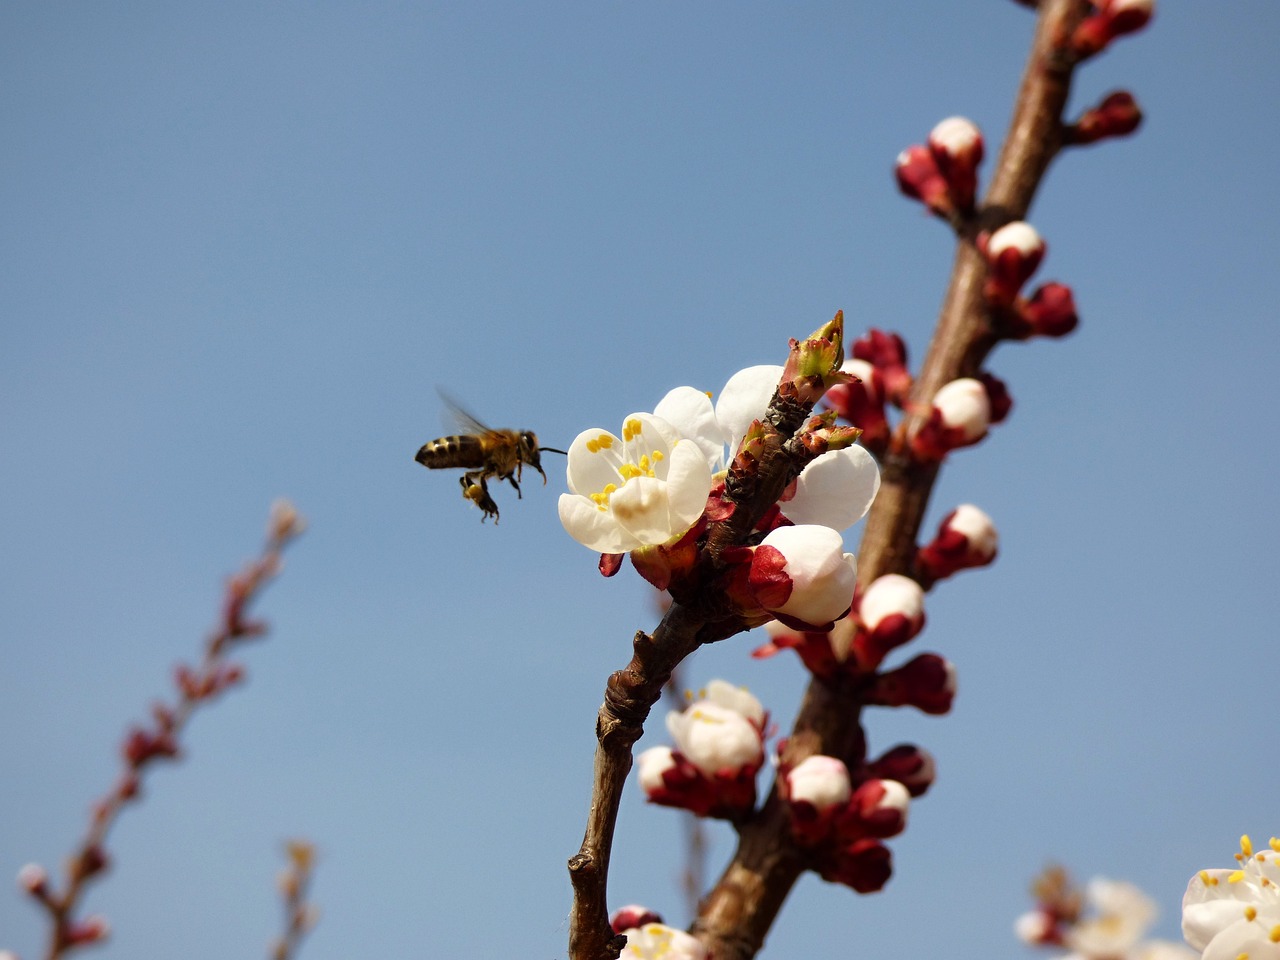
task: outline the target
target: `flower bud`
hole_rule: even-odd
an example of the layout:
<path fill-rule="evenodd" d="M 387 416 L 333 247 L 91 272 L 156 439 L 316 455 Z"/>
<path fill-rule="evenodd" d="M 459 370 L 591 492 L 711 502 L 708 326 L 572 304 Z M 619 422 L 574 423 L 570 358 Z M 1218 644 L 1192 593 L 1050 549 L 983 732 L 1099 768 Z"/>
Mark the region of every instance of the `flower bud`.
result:
<path fill-rule="evenodd" d="M 1036 270 L 1045 255 L 1047 246 L 1034 228 L 1021 220 L 1004 225 L 989 236 L 979 237 L 979 246 L 987 259 L 989 274 L 984 290 L 988 302 L 994 306 L 1007 306 L 1012 304 L 1022 286 Z"/>
<path fill-rule="evenodd" d="M 833 385 L 823 397 L 825 404 L 842 418 L 862 430 L 860 441 L 864 447 L 873 450 L 882 450 L 889 438 L 889 427 L 885 412 L 885 400 L 881 376 L 872 364 L 865 360 L 851 358 L 846 360 L 842 366 L 843 371 L 857 378 L 854 382 Z"/>
<path fill-rule="evenodd" d="M 1062 942 L 1061 935 L 1054 917 L 1043 909 L 1037 909 L 1021 914 L 1015 921 L 1014 928 L 1016 936 L 1023 942 L 1032 946 L 1058 944 Z"/>
<path fill-rule="evenodd" d="M 984 142 L 980 131 L 975 124 L 963 117 L 951 117 L 942 121 L 933 128 L 928 139 L 928 146 L 940 174 L 946 181 L 953 206 L 965 214 L 973 211 L 977 182 L 977 168 L 984 155 Z"/>
<path fill-rule="evenodd" d="M 1081 59 L 1095 55 L 1107 47 L 1112 41 L 1120 36 L 1143 29 L 1154 14 L 1154 0 L 1100 0 L 1097 11 L 1083 19 L 1072 36 L 1070 45 L 1073 53 Z"/>
<path fill-rule="evenodd" d="M 771 620 L 764 625 L 771 639 L 752 652 L 753 658 L 762 659 L 775 655 L 784 649 L 793 649 L 800 657 L 807 669 L 817 677 L 830 678 L 840 671 L 848 654 L 853 634 L 853 623 L 846 619 L 836 623 L 830 631 L 797 631 L 777 620 Z"/>
<path fill-rule="evenodd" d="M 1079 322 L 1071 288 L 1061 283 L 1049 282 L 1037 288 L 1029 300 L 1016 300 L 1008 320 L 1008 335 L 1016 339 L 1026 339 L 1033 336 L 1061 337 L 1073 331 Z"/>
<path fill-rule="evenodd" d="M 684 711 L 668 713 L 667 727 L 680 753 L 705 776 L 714 776 L 721 773 L 733 774 L 745 768 L 758 769 L 763 761 L 763 744 L 760 730 L 741 713 L 709 700 L 699 700 Z"/>
<path fill-rule="evenodd" d="M 982 510 L 971 504 L 962 504 L 944 518 L 933 540 L 918 551 L 916 561 L 918 568 L 932 580 L 942 579 L 962 569 L 987 565 L 993 561 L 998 551 L 998 533 L 991 518 Z"/>
<path fill-rule="evenodd" d="M 41 865 L 34 863 L 28 863 L 18 870 L 17 879 L 18 886 L 31 895 L 43 899 L 48 893 L 48 873 Z"/>
<path fill-rule="evenodd" d="M 986 436 L 989 425 L 993 422 L 991 398 L 982 381 L 974 378 L 960 378 L 945 385 L 935 394 L 929 419 L 924 423 L 911 439 L 912 452 L 921 460 L 941 460 L 948 451 L 976 443 Z"/>
<path fill-rule="evenodd" d="M 922 796 L 932 784 L 936 775 L 936 765 L 933 756 L 922 748 L 908 744 L 902 744 L 894 747 L 868 765 L 869 771 L 877 777 L 902 783 L 912 797 Z"/>
<path fill-rule="evenodd" d="M 883 888 L 892 874 L 892 853 L 879 841 L 865 836 L 840 849 L 829 863 L 822 864 L 819 868 L 820 875 L 826 880 L 843 884 L 862 894 L 875 892 Z"/>
<path fill-rule="evenodd" d="M 854 647 L 860 665 L 865 669 L 875 669 L 889 651 L 907 642 L 917 635 L 923 627 L 925 619 L 923 606 L 924 592 L 917 582 L 908 577 L 897 574 L 887 574 L 874 580 L 857 600 L 857 615 L 862 628 L 854 639 Z"/>
<path fill-rule="evenodd" d="M 913 706 L 928 714 L 940 715 L 949 712 L 956 692 L 956 673 L 954 665 L 937 654 L 926 653 L 916 657 L 900 668 L 878 675 L 868 697 L 868 703 L 886 706 Z"/>
<path fill-rule="evenodd" d="M 1142 112 L 1131 93 L 1124 91 L 1117 91 L 1108 95 L 1096 106 L 1086 111 L 1066 132 L 1067 142 L 1079 145 L 1092 144 L 1104 139 L 1125 136 L 1136 130 L 1142 121 Z"/>
<path fill-rule="evenodd" d="M 610 915 L 610 925 L 615 933 L 621 933 L 650 924 L 659 924 L 663 921 L 660 915 L 643 906 L 631 904 L 620 908 Z"/>
<path fill-rule="evenodd" d="M 805 803 L 821 812 L 843 805 L 849 800 L 852 791 L 848 769 L 843 762 L 834 757 L 815 755 L 807 758 L 788 772 L 785 777 L 788 799 L 792 804 Z"/>
<path fill-rule="evenodd" d="M 947 180 L 942 174 L 930 149 L 920 145 L 914 145 L 900 152 L 895 162 L 895 175 L 900 192 L 906 196 L 924 203 L 933 213 L 944 219 L 950 220 L 955 213 Z"/>
<path fill-rule="evenodd" d="M 100 915 L 93 915 L 81 921 L 71 924 L 66 928 L 65 939 L 69 944 L 84 945 L 100 942 L 108 937 L 110 933 L 110 926 L 106 918 Z"/>
<path fill-rule="evenodd" d="M 822 630 L 847 613 L 851 605 L 856 578 L 856 561 L 853 555 L 844 552 L 841 534 L 829 527 L 813 524 L 778 527 L 769 533 L 752 553 L 747 585 L 759 605 L 789 625 Z"/>
<path fill-rule="evenodd" d="M 869 362 L 879 374 L 883 385 L 885 399 L 901 406 L 905 404 L 913 380 L 907 366 L 907 355 L 905 343 L 900 335 L 871 328 L 865 336 L 855 341 L 852 349 L 853 357 Z"/>
<path fill-rule="evenodd" d="M 908 790 L 903 784 L 893 780 L 871 779 L 860 784 L 851 797 L 849 812 L 862 832 L 882 839 L 897 835 L 905 829 L 910 797 Z"/>

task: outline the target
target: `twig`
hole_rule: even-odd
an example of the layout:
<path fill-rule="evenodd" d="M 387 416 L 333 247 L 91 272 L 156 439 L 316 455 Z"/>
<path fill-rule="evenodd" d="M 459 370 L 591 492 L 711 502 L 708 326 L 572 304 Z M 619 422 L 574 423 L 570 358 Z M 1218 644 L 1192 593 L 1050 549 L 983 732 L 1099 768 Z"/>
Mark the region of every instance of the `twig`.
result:
<path fill-rule="evenodd" d="M 303 531 L 304 523 L 292 506 L 282 501 L 273 505 L 263 552 L 227 583 L 219 626 L 207 639 L 201 664 L 194 668 L 181 664 L 175 671 L 176 700 L 173 704 L 159 703 L 153 707 L 150 727 L 132 727 L 122 744 L 123 771 L 115 786 L 94 805 L 88 831 L 68 860 L 66 878 L 61 893 L 54 888 L 43 868 L 33 864 L 23 868 L 18 879 L 49 917 L 50 931 L 45 960 L 57 960 L 75 948 L 101 941 L 110 932 L 106 920 L 96 915 L 77 920 L 76 914 L 89 882 L 105 872 L 110 862 L 105 846 L 109 832 L 125 805 L 140 798 L 143 773 L 154 761 L 179 757 L 181 736 L 195 710 L 244 678 L 243 667 L 227 659 L 232 648 L 266 633 L 267 624 L 247 617 L 249 606 L 280 570 L 282 550 Z"/>
<path fill-rule="evenodd" d="M 280 874 L 279 887 L 284 900 L 284 932 L 274 945 L 271 954 L 271 960 L 294 960 L 303 939 L 314 927 L 318 919 L 318 909 L 307 900 L 315 859 L 315 849 L 308 841 L 294 840 L 286 843 L 286 853 L 289 859 L 289 866 Z"/>

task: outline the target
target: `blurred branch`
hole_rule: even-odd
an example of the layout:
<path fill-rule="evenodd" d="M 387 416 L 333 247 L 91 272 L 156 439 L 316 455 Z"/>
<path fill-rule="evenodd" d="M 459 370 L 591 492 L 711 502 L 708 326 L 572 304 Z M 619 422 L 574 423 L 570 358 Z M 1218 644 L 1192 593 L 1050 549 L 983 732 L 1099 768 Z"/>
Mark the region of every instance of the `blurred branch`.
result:
<path fill-rule="evenodd" d="M 284 901 L 285 927 L 283 934 L 276 942 L 271 953 L 271 960 L 294 960 L 303 939 L 314 927 L 318 919 L 318 909 L 307 900 L 315 859 L 315 849 L 308 841 L 294 840 L 286 843 L 286 853 L 290 862 L 279 878 L 279 888 Z"/>
<path fill-rule="evenodd" d="M 76 948 L 103 940 L 109 933 L 108 921 L 97 915 L 78 920 L 77 913 L 89 883 L 104 874 L 111 862 L 105 845 L 111 828 L 125 806 L 141 797 L 142 777 L 155 761 L 180 757 L 181 736 L 195 711 L 244 678 L 244 668 L 228 656 L 244 642 L 264 636 L 268 625 L 247 615 L 250 605 L 281 570 L 283 549 L 302 532 L 305 524 L 292 506 L 282 500 L 272 506 L 265 545 L 260 555 L 226 583 L 219 626 L 208 636 L 199 666 L 179 665 L 174 671 L 175 701 L 154 704 L 149 725 L 131 727 L 122 744 L 123 771 L 114 787 L 94 804 L 88 831 L 67 862 L 67 876 L 60 891 L 54 887 L 44 868 L 31 863 L 19 873 L 19 883 L 47 913 L 50 928 L 45 960 L 56 960 Z"/>

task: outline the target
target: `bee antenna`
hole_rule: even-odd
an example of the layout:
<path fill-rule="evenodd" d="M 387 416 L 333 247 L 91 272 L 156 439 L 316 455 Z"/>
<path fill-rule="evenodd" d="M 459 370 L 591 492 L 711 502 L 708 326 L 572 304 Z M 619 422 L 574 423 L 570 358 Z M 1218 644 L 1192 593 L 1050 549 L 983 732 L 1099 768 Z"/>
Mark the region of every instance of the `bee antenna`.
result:
<path fill-rule="evenodd" d="M 567 455 L 567 451 L 555 448 L 552 448 L 544 446 L 539 446 L 539 453 L 545 453 L 547 452 Z"/>

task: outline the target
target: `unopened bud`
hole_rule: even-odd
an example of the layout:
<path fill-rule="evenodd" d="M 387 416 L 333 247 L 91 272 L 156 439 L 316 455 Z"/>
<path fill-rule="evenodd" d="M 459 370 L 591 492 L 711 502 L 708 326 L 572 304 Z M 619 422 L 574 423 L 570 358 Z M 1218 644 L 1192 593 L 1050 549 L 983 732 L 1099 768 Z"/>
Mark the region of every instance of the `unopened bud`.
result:
<path fill-rule="evenodd" d="M 944 219 L 950 220 L 956 212 L 952 202 L 949 186 L 929 148 L 922 145 L 913 145 L 900 152 L 895 162 L 895 176 L 900 192 L 910 198 L 922 202 L 931 212 Z"/>
<path fill-rule="evenodd" d="M 17 879 L 19 887 L 35 897 L 42 898 L 48 893 L 48 873 L 41 865 L 34 863 L 28 863 L 18 870 Z"/>
<path fill-rule="evenodd" d="M 979 245 L 987 260 L 989 273 L 984 292 L 988 302 L 994 306 L 1007 306 L 1012 304 L 1022 286 L 1035 271 L 1043 259 L 1047 246 L 1036 230 L 1025 222 L 1017 221 L 1005 225 L 986 237 L 979 239 Z"/>
<path fill-rule="evenodd" d="M 869 362 L 879 374 L 883 383 L 885 399 L 901 406 L 905 403 L 912 384 L 912 378 L 907 366 L 907 353 L 905 343 L 900 335 L 873 328 L 864 336 L 855 341 L 852 351 L 854 357 Z"/>
<path fill-rule="evenodd" d="M 928 139 L 928 146 L 938 170 L 947 183 L 952 204 L 960 211 L 967 213 L 973 210 L 977 184 L 977 168 L 983 158 L 984 142 L 980 131 L 975 124 L 963 117 L 951 117 L 942 121 L 933 128 Z"/>
<path fill-rule="evenodd" d="M 910 798 L 907 788 L 895 780 L 873 779 L 863 782 L 854 792 L 850 804 L 851 812 L 855 814 L 858 826 L 869 835 L 881 838 L 896 836 L 905 829 Z"/>
<path fill-rule="evenodd" d="M 957 690 L 955 666 L 937 654 L 926 653 L 916 657 L 901 667 L 877 676 L 867 702 L 885 706 L 912 706 L 928 714 L 940 715 L 949 712 Z"/>
<path fill-rule="evenodd" d="M 841 883 L 863 894 L 875 892 L 883 888 L 892 874 L 892 853 L 878 840 L 864 836 L 839 850 L 832 864 L 823 866 L 820 870 L 821 876 L 829 881 Z"/>
<path fill-rule="evenodd" d="M 281 498 L 272 503 L 268 523 L 268 538 L 275 540 L 284 540 L 301 534 L 305 529 L 306 523 L 294 506 L 289 500 Z"/>
<path fill-rule="evenodd" d="M 889 437 L 889 429 L 885 411 L 885 398 L 880 374 L 870 362 L 856 358 L 848 358 L 842 366 L 842 370 L 857 379 L 851 382 L 833 385 L 824 396 L 824 402 L 842 418 L 862 431 L 860 442 L 869 449 L 878 450 L 884 447 Z"/>
<path fill-rule="evenodd" d="M 1108 95 L 1096 106 L 1085 112 L 1076 122 L 1067 129 L 1067 142 L 1079 145 L 1091 144 L 1104 139 L 1125 136 L 1136 130 L 1142 121 L 1142 112 L 1131 93 L 1119 91 Z"/>
<path fill-rule="evenodd" d="M 894 747 L 868 765 L 870 771 L 877 777 L 902 783 L 912 797 L 922 796 L 932 784 L 936 776 L 936 764 L 932 754 L 915 745 L 903 744 Z"/>
<path fill-rule="evenodd" d="M 1050 282 L 1038 287 L 1030 299 L 1016 301 L 1008 323 L 1008 335 L 1016 339 L 1024 339 L 1033 336 L 1061 337 L 1073 331 L 1079 322 L 1071 288 L 1065 284 Z"/>
<path fill-rule="evenodd" d="M 949 576 L 962 569 L 987 565 L 993 561 L 998 552 L 998 533 L 990 516 L 973 504 L 962 504 L 944 518 L 933 540 L 918 551 L 916 564 L 930 579 L 937 580 Z"/>
<path fill-rule="evenodd" d="M 1082 21 L 1072 36 L 1070 45 L 1073 53 L 1081 59 L 1095 55 L 1107 47 L 1115 38 L 1143 29 L 1154 14 L 1154 0 L 1101 0 L 1096 11 Z"/>
<path fill-rule="evenodd" d="M 991 399 L 983 382 L 975 378 L 962 378 L 945 384 L 934 396 L 930 416 L 911 439 L 912 450 L 918 459 L 927 461 L 940 460 L 951 450 L 977 443 L 986 435 L 989 426 L 993 421 Z"/>
<path fill-rule="evenodd" d="M 99 942 L 107 938 L 110 933 L 110 926 L 106 918 L 100 915 L 93 915 L 77 923 L 72 924 L 66 929 L 65 938 L 69 944 L 84 945 Z"/>
<path fill-rule="evenodd" d="M 820 811 L 843 805 L 849 800 L 852 791 L 848 769 L 841 760 L 829 756 L 815 755 L 807 758 L 788 772 L 785 778 L 788 798 L 791 803 L 806 803 Z"/>
<path fill-rule="evenodd" d="M 923 589 L 914 579 L 897 574 L 886 574 L 873 581 L 857 601 L 857 612 L 861 629 L 853 641 L 859 663 L 864 669 L 871 670 L 878 666 L 888 652 L 914 638 L 923 627 L 925 619 Z"/>

